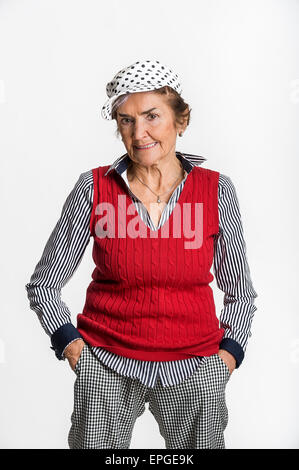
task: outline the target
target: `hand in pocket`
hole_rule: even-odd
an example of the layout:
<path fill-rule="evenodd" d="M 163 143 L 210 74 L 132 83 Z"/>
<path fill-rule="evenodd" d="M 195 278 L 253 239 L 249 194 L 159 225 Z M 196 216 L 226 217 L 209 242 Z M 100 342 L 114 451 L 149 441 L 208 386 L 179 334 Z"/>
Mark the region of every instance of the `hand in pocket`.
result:
<path fill-rule="evenodd" d="M 79 339 L 69 344 L 65 350 L 64 355 L 68 360 L 71 368 L 74 371 L 83 349 L 85 345 L 85 342 L 81 339 L 79 337 Z"/>

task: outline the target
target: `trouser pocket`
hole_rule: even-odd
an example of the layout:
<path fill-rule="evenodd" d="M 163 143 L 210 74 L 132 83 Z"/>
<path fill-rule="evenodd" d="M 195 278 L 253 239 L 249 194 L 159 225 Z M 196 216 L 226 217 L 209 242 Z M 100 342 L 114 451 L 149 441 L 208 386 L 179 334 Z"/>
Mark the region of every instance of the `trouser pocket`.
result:
<path fill-rule="evenodd" d="M 81 365 L 82 360 L 85 353 L 86 347 L 87 349 L 87 345 L 86 343 L 82 349 L 81 353 L 78 360 L 77 360 L 76 364 L 74 368 L 74 372 L 77 374 L 79 372 Z"/>
<path fill-rule="evenodd" d="M 228 380 L 229 380 L 231 373 L 230 375 L 230 371 L 227 365 L 219 355 L 219 354 L 215 353 L 217 354 L 214 355 L 216 360 L 220 365 L 220 366 L 224 372 L 227 379 Z"/>

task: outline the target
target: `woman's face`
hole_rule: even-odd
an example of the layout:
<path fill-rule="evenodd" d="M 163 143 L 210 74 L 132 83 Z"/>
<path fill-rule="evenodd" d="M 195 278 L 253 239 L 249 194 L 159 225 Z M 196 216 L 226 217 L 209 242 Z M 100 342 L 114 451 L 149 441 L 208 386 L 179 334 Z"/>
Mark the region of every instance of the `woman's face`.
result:
<path fill-rule="evenodd" d="M 139 92 L 131 94 L 126 101 L 119 106 L 117 110 L 117 122 L 120 133 L 128 154 L 132 161 L 143 164 L 141 165 L 149 166 L 167 156 L 175 153 L 176 140 L 179 129 L 174 121 L 175 119 L 173 111 L 167 103 L 165 96 L 150 92 Z M 140 148 L 149 144 L 150 148 Z"/>

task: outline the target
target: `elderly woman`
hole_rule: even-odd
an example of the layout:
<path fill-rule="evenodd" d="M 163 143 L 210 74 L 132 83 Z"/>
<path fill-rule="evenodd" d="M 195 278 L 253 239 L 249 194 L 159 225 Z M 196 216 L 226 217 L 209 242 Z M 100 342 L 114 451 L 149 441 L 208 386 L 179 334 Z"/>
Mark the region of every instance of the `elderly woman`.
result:
<path fill-rule="evenodd" d="M 31 308 L 36 312 L 43 328 L 51 338 L 51 347 L 59 360 L 67 359 L 76 376 L 74 387 L 74 406 L 68 440 L 70 449 L 87 448 L 129 448 L 135 422 L 144 412 L 147 401 L 168 449 L 210 449 L 225 448 L 224 433 L 228 420 L 225 392 L 226 385 L 234 369 L 239 367 L 243 360 L 255 307 L 254 300 L 257 295 L 251 282 L 237 196 L 231 179 L 219 172 L 201 167 L 205 158 L 176 151 L 177 136 L 183 136 L 190 120 L 190 108 L 182 97 L 178 75 L 158 61 L 145 60 L 136 62 L 120 71 L 106 87 L 108 99 L 102 109 L 102 116 L 108 120 L 114 119 L 127 152 L 109 165 L 99 166 L 81 174 L 63 207 L 62 212 L 31 278 L 26 286 Z M 95 265 L 83 310 L 77 317 L 77 328 L 72 324 L 69 310 L 61 298 L 61 289 L 74 273 L 92 236 L 93 240 L 93 258 Z M 217 285 L 224 293 L 224 306 L 218 321 L 210 282 L 214 279 L 211 271 L 212 263 Z"/>

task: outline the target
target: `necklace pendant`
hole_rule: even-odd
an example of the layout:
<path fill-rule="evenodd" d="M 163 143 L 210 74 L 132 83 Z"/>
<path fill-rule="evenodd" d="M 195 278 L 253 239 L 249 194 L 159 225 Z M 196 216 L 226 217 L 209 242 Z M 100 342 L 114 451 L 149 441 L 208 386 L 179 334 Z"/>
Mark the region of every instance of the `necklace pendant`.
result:
<path fill-rule="evenodd" d="M 160 203 L 161 202 L 160 197 L 158 195 L 157 202 Z"/>

